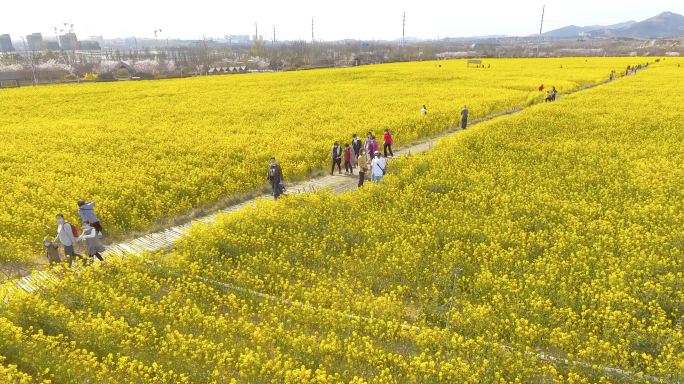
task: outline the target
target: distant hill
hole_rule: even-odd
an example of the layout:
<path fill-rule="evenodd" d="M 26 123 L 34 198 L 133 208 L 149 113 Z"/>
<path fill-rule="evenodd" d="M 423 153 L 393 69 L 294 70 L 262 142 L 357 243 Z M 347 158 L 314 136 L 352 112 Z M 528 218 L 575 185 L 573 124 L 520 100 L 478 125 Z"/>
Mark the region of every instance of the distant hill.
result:
<path fill-rule="evenodd" d="M 684 36 L 684 16 L 670 12 L 665 12 L 656 16 L 629 26 L 624 28 L 614 29 L 607 29 L 605 28 L 589 32 L 589 35 L 596 37 L 627 37 L 640 39 L 657 38 L 666 38 Z"/>
<path fill-rule="evenodd" d="M 597 30 L 610 30 L 623 28 L 628 27 L 638 22 L 631 20 L 626 22 L 605 26 L 596 25 L 590 26 L 586 26 L 582 27 L 573 25 L 561 28 L 547 32 L 542 34 L 542 36 L 567 37 L 577 36 L 582 32 L 586 33 Z"/>

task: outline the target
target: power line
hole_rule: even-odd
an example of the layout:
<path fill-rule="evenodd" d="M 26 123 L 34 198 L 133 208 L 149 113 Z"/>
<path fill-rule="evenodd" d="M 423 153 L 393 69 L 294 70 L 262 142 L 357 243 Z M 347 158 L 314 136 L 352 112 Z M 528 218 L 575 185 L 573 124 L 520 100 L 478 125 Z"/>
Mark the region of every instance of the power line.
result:
<path fill-rule="evenodd" d="M 403 14 L 402 35 L 402 47 L 404 46 L 405 38 L 405 11 Z"/>
<path fill-rule="evenodd" d="M 540 30 L 539 36 L 537 53 L 537 57 L 539 57 L 540 49 L 540 45 L 542 33 L 543 23 L 545 10 L 545 6 L 544 4 L 543 9 L 541 21 Z"/>

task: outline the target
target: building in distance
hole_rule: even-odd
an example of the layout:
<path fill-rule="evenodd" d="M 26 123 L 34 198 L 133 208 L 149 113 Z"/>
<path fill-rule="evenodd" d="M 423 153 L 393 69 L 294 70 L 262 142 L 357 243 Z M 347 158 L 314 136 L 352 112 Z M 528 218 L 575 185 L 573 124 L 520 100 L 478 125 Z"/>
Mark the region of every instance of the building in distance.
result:
<path fill-rule="evenodd" d="M 60 49 L 60 46 L 58 41 L 44 41 L 46 40 L 43 41 L 46 50 L 57 51 L 61 50 Z"/>
<path fill-rule="evenodd" d="M 59 43 L 62 50 L 79 50 L 78 41 L 75 33 L 67 33 L 59 36 Z"/>
<path fill-rule="evenodd" d="M 101 50 L 100 42 L 96 41 L 85 40 L 80 42 L 79 41 L 80 49 L 82 50 L 86 50 L 90 51 L 95 50 Z"/>
<path fill-rule="evenodd" d="M 1 34 L 0 37 L 0 52 L 14 52 L 15 50 L 12 44 L 11 38 L 9 34 Z"/>
<path fill-rule="evenodd" d="M 41 33 L 32 33 L 34 34 L 27 35 L 26 38 L 27 43 L 29 51 L 42 51 L 46 49 L 46 47 L 44 43 L 43 38 Z"/>
<path fill-rule="evenodd" d="M 239 43 L 237 44 L 244 43 L 249 43 L 250 41 L 250 36 L 248 35 L 226 35 L 223 39 L 228 40 L 233 43 Z"/>

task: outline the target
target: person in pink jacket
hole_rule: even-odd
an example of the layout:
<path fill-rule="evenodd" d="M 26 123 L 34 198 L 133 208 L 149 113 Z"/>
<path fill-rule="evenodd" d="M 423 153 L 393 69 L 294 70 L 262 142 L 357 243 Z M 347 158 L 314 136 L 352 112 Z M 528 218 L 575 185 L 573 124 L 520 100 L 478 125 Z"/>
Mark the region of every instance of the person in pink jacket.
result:
<path fill-rule="evenodd" d="M 370 135 L 366 142 L 366 144 L 365 148 L 368 155 L 369 162 L 372 158 L 374 153 L 379 150 L 379 145 L 374 136 Z"/>

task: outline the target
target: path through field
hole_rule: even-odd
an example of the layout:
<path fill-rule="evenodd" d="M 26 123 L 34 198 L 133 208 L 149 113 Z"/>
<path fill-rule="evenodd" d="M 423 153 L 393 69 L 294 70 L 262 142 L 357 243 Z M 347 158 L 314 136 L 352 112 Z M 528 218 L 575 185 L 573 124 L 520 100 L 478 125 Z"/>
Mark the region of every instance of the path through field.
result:
<path fill-rule="evenodd" d="M 159 232 L 153 233 L 125 242 L 107 246 L 104 255 L 109 256 L 132 254 L 139 254 L 147 251 L 166 250 L 173 249 L 176 239 L 180 239 L 197 222 L 210 223 L 215 221 L 217 215 L 230 213 L 241 209 L 253 203 L 260 198 L 269 199 L 273 197 L 269 194 L 265 194 L 224 208 L 214 214 L 198 218 L 181 225 L 171 227 Z M 295 194 L 310 193 L 318 190 L 325 189 L 340 193 L 357 188 L 358 182 L 358 176 L 356 169 L 354 175 L 340 174 L 317 177 L 287 186 L 287 194 Z M 461 132 L 460 126 L 453 126 L 439 134 L 397 147 L 394 151 L 395 158 L 427 151 L 432 148 L 437 140 Z M 35 290 L 34 285 L 41 286 L 48 280 L 52 280 L 45 271 L 16 280 L 15 285 L 19 288 L 31 292 Z M 470 121 L 467 127 L 471 127 L 481 122 L 491 120 L 501 116 L 515 114 L 523 110 L 523 106 L 504 111 L 481 118 Z M 556 100 L 560 100 L 565 95 L 573 93 L 611 82 L 606 81 L 599 83 L 588 85 L 563 94 L 558 94 Z M 365 178 L 369 180 L 369 175 Z"/>
<path fill-rule="evenodd" d="M 181 238 L 196 222 L 210 223 L 216 220 L 216 215 L 233 212 L 241 209 L 261 198 L 272 199 L 272 195 L 266 194 L 228 207 L 215 214 L 196 219 L 182 225 L 169 228 L 163 231 L 143 236 L 128 242 L 108 246 L 105 254 L 112 255 L 119 255 L 127 253 L 138 253 L 173 248 L 175 240 Z M 302 182 L 287 186 L 288 194 L 310 193 L 317 190 L 326 189 L 340 193 L 357 188 L 358 182 L 358 174 L 355 168 L 354 175 L 342 174 L 328 175 L 307 180 Z M 453 135 L 462 129 L 458 126 L 452 126 L 440 134 L 398 147 L 394 150 L 395 158 L 412 154 L 424 152 L 432 148 L 436 141 L 441 138 Z M 505 115 L 510 115 L 522 111 L 524 107 L 518 107 L 510 110 L 501 112 L 468 122 L 468 128 L 480 122 L 487 121 Z M 583 87 L 567 93 L 569 94 L 607 83 L 605 82 Z M 556 100 L 560 100 L 564 94 L 558 94 Z M 367 173 L 366 182 L 371 177 Z"/>

